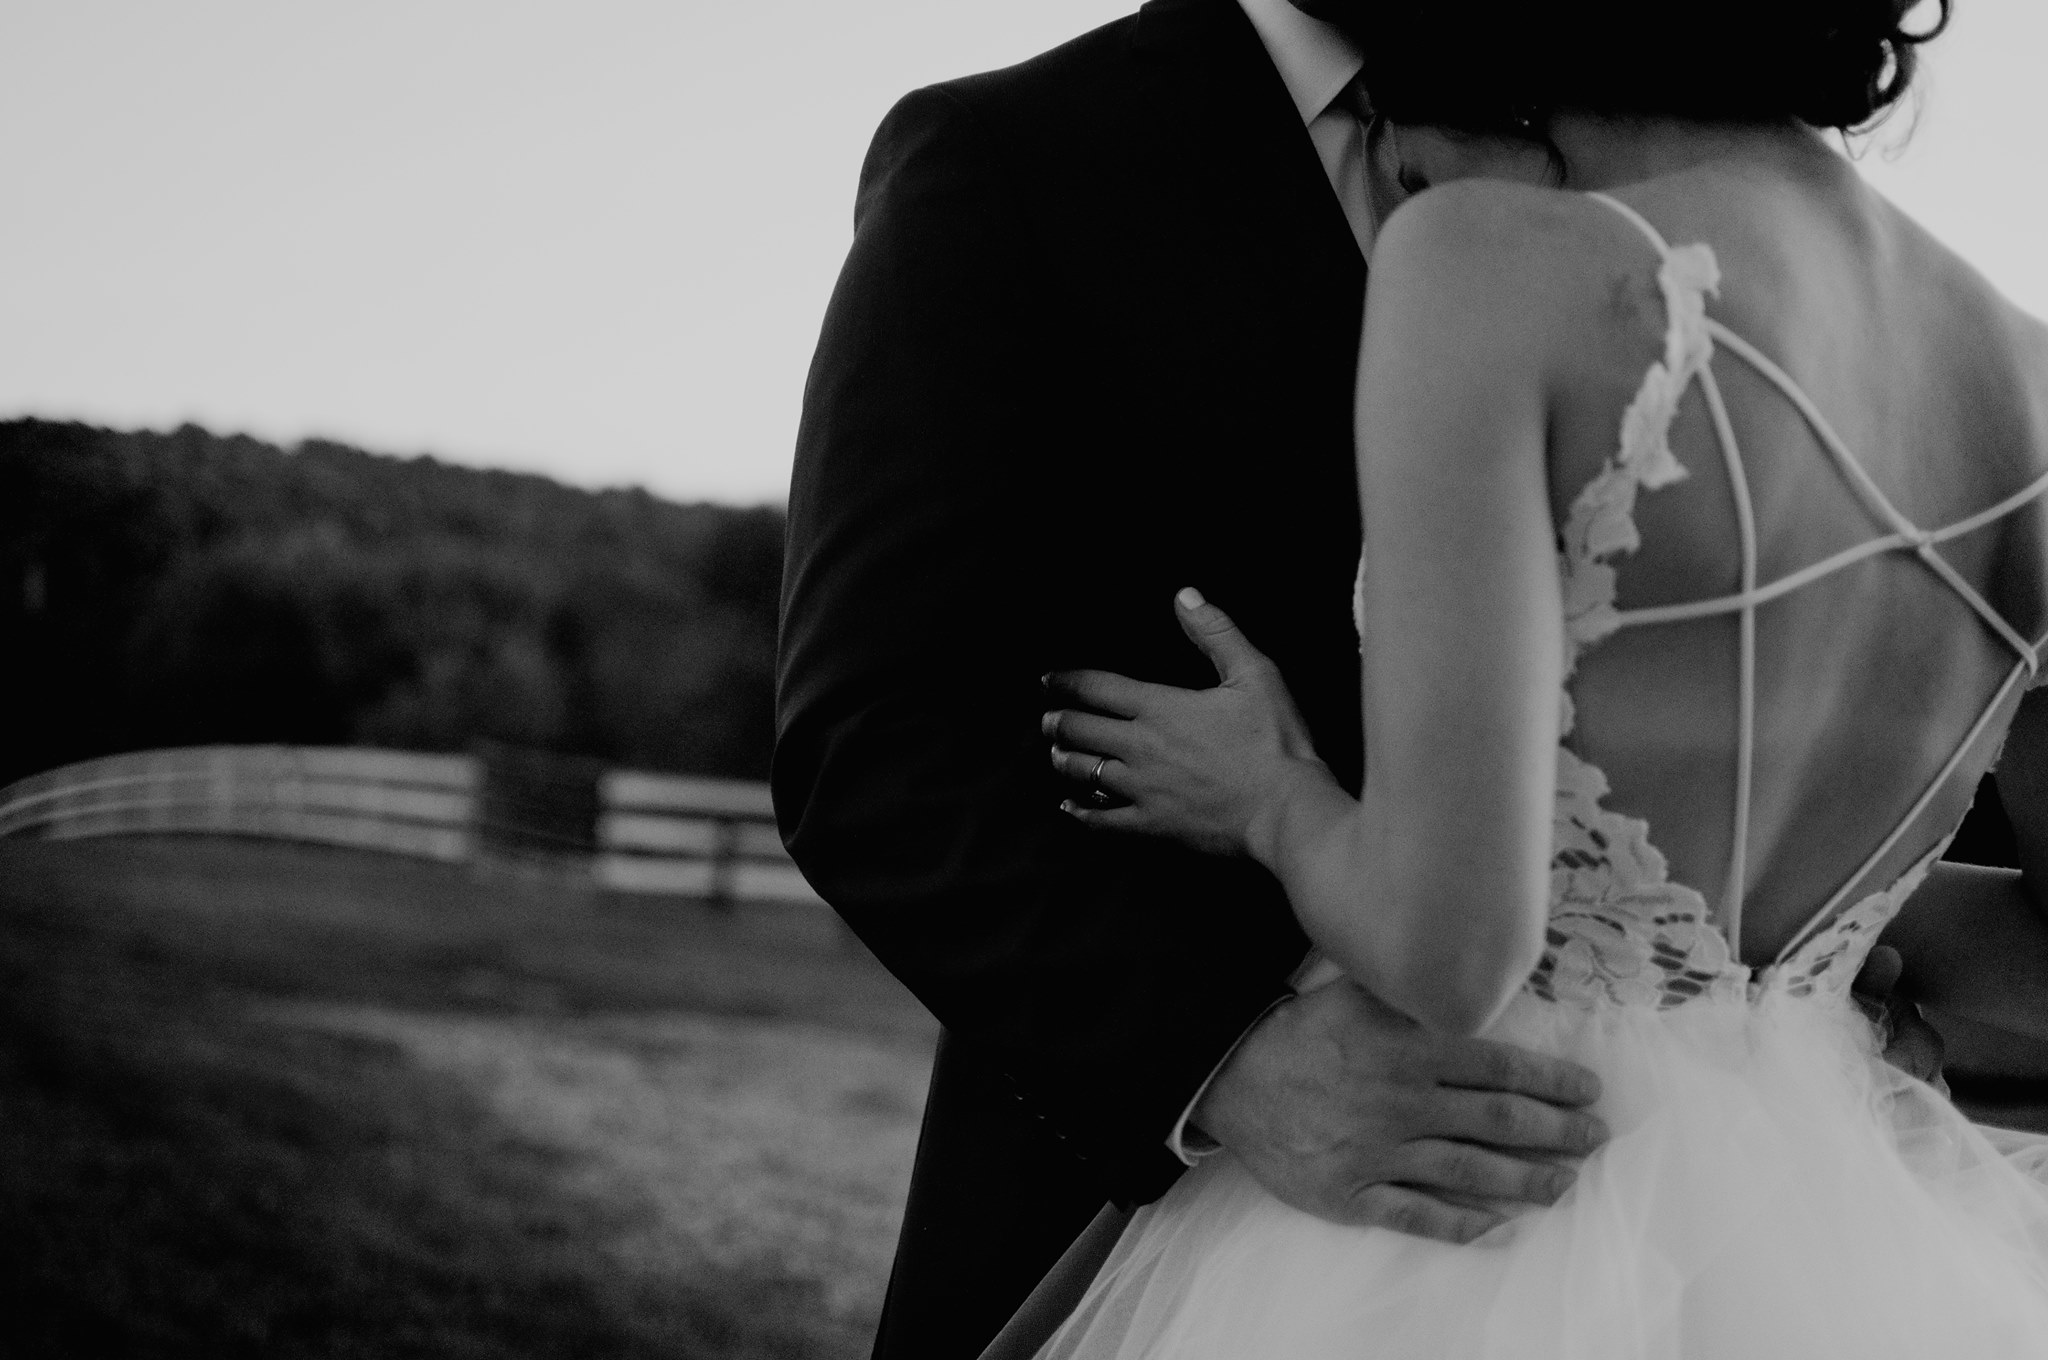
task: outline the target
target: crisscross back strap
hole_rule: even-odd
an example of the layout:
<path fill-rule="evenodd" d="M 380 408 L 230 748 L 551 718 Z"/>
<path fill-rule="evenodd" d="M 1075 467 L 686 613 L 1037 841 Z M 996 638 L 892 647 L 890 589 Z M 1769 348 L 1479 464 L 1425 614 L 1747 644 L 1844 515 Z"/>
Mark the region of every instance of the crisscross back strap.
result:
<path fill-rule="evenodd" d="M 2048 490 L 2048 474 L 1999 504 L 1939 530 L 1922 530 L 1897 509 L 1865 470 L 1811 399 L 1780 366 L 1724 325 L 1710 318 L 1707 324 L 1717 340 L 1778 389 L 1802 415 L 1834 463 L 1871 512 L 1891 529 L 1891 541 L 1877 540 L 1888 548 L 1909 548 L 2015 650 L 2031 674 L 2039 669 L 2039 653 L 1936 549 L 1937 544 L 1986 525 L 2016 511 Z"/>
<path fill-rule="evenodd" d="M 1710 344 L 1737 357 L 1783 395 L 1798 412 L 1860 502 L 1887 532 L 1760 586 L 1757 580 L 1757 531 L 1746 469 L 1722 393 L 1710 365 L 1702 365 L 1696 375 L 1726 467 L 1736 514 L 1741 558 L 1740 588 L 1733 594 L 1691 602 L 1616 611 L 1616 628 L 1732 614 L 1739 616 L 1736 782 L 1728 877 L 1719 914 L 1731 951 L 1739 953 L 1754 763 L 1756 667 L 1756 611 L 1760 606 L 1871 557 L 1894 551 L 1910 551 L 2016 653 L 2016 664 L 1954 753 L 1908 812 L 1779 955 L 1781 961 L 1828 926 L 1863 879 L 1890 853 L 1952 776 L 2018 685 L 2040 672 L 2042 641 L 2028 641 L 1938 550 L 1939 545 L 1989 525 L 2048 494 L 2048 473 L 1989 507 L 1938 529 L 1923 529 L 1898 510 L 1857 459 L 1815 403 L 1781 366 L 1718 320 L 1707 316 L 1703 322 Z M 1675 252 L 1658 229 L 1633 208 L 1604 193 L 1587 194 L 1632 223 L 1668 264 Z"/>

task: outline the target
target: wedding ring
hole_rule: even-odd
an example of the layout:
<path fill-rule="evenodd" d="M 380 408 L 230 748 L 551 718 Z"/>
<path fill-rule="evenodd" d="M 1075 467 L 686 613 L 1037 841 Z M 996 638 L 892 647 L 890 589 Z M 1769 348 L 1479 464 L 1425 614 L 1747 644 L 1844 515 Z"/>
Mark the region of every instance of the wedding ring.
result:
<path fill-rule="evenodd" d="M 1099 781 L 1109 757 L 1101 756 L 1098 760 L 1087 782 L 1096 798 L 1103 799 L 1107 797 L 1107 791 L 1102 788 Z"/>

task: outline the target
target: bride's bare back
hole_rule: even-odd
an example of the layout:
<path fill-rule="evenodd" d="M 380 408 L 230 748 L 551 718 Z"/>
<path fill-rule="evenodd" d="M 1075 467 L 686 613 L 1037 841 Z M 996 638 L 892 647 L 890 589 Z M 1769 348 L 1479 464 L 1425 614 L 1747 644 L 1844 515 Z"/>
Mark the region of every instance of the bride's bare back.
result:
<path fill-rule="evenodd" d="M 1635 501 L 1640 550 L 1616 559 L 1621 612 L 1743 591 L 1741 480 L 1754 530 L 1754 586 L 1766 586 L 1899 529 L 1854 481 L 1856 467 L 1911 525 L 1938 531 L 1997 504 L 2048 472 L 2048 330 L 2017 313 L 1965 266 L 1838 164 L 1799 177 L 1715 164 L 1621 189 L 1616 195 L 1673 243 L 1709 244 L 1722 275 L 1708 314 L 1732 333 L 1709 364 L 1741 463 L 1730 468 L 1702 384 L 1688 389 L 1670 431 L 1670 447 L 1689 476 Z M 2048 522 L 2038 501 L 1933 549 L 2020 637 L 2010 639 L 1913 551 L 1882 551 L 1755 608 L 1753 737 L 1740 903 L 1742 958 L 1767 963 L 1830 898 L 1881 889 L 1954 828 L 2001 738 L 2020 685 L 1954 760 L 2016 664 L 2016 641 L 2038 641 L 2047 622 Z M 1699 889 L 1724 923 L 1737 902 L 1729 880 L 1740 786 L 1741 613 L 1622 629 L 1586 653 L 1576 667 L 1573 748 L 1613 780 L 1607 807 L 1646 819 L 1677 880 Z M 1613 451 L 1620 417 L 1667 330 L 1655 248 L 1619 214 L 1573 202 L 1562 228 L 1584 244 L 1579 271 L 1597 279 L 1600 310 L 1575 336 L 1562 329 L 1549 477 L 1557 523 Z M 1789 395 L 1734 351 L 1744 339 L 1803 391 L 1855 463 L 1845 468 Z M 1857 872 L 1922 799 L 1926 804 L 1878 861 Z"/>
<path fill-rule="evenodd" d="M 2048 520 L 2037 502 L 2000 506 L 2048 474 L 2048 336 L 1872 192 L 1816 135 L 1798 127 L 1560 120 L 1552 125 L 1580 192 L 1559 192 L 1529 147 L 1423 131 L 1403 149 L 1437 184 L 1391 216 L 1374 255 L 1356 410 L 1366 549 L 1364 696 L 1369 778 L 1355 817 L 1312 799 L 1270 855 L 1308 929 L 1347 972 L 1436 1025 L 1482 1025 L 1545 952 L 1545 920 L 1568 906 L 1566 826 L 1575 803 L 1602 820 L 1589 849 L 1618 834 L 1641 846 L 1641 874 L 1606 872 L 1603 898 L 1634 882 L 1694 890 L 1703 903 L 1679 914 L 1710 921 L 1752 966 L 1781 958 L 1817 916 L 1890 888 L 1954 829 L 2035 671 L 2048 609 Z M 1572 526 L 1584 496 L 1616 498 L 1586 525 Z M 1619 475 L 1650 441 L 1655 473 Z"/>

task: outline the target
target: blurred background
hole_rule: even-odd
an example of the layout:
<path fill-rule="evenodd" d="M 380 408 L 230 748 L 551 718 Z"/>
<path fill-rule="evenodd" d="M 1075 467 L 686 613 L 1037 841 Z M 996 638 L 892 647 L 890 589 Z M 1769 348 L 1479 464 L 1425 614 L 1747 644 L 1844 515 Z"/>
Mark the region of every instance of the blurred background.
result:
<path fill-rule="evenodd" d="M 0 1207 L 2 1353 L 29 1356 L 861 1356 L 878 1313 L 936 1029 L 780 859 L 765 801 L 783 498 L 808 352 L 850 231 L 853 187 L 867 138 L 895 97 L 920 84 L 1015 61 L 1127 11 L 1126 0 L 893 0 L 712 6 L 697 0 L 370 0 L 344 7 L 231 0 L 9 0 L 0 21 L 0 807 Z M 2034 89 L 2048 15 L 2034 0 L 1961 0 L 1913 108 L 1847 150 L 1870 178 L 2036 315 L 2048 315 L 2048 121 Z"/>

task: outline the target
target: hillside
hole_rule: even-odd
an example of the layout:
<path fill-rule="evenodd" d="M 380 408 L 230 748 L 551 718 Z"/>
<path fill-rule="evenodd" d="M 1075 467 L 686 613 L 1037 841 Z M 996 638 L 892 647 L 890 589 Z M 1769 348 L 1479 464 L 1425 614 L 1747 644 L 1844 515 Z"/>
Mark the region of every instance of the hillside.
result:
<path fill-rule="evenodd" d="M 121 750 L 210 742 L 348 743 L 452 751 L 489 739 L 651 768 L 764 778 L 772 734 L 772 668 L 782 532 L 780 511 L 669 503 L 638 490 L 582 491 L 536 476 L 391 457 L 315 440 L 289 450 L 188 425 L 166 435 L 19 419 L 0 423 L 0 690 L 9 719 L 0 743 L 0 782 L 71 760 Z"/>

